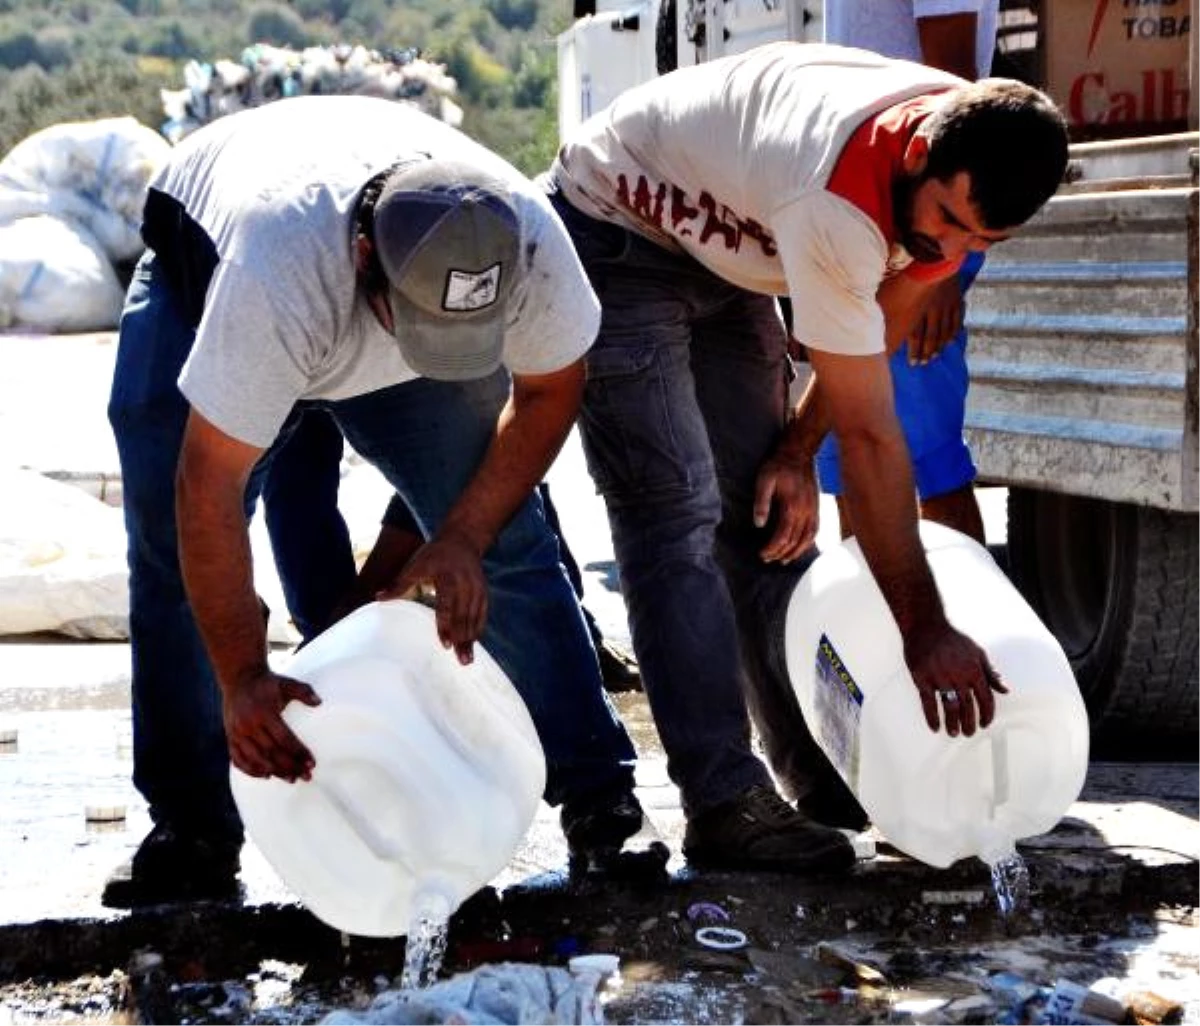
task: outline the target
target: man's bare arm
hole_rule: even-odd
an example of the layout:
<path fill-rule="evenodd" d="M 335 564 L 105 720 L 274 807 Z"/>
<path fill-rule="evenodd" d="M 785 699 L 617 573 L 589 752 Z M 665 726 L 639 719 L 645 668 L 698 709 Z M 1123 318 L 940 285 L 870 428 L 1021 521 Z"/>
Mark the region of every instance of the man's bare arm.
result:
<path fill-rule="evenodd" d="M 227 435 L 193 409 L 187 425 L 177 476 L 177 518 L 181 567 L 189 600 L 222 691 L 226 733 L 234 763 L 254 776 L 279 776 L 287 780 L 310 776 L 313 758 L 278 715 L 286 703 L 293 698 L 315 705 L 319 700 L 307 685 L 273 674 L 268 667 L 266 632 L 253 584 L 252 559 L 243 498 L 249 473 L 262 451 Z"/>
<path fill-rule="evenodd" d="M 945 707 L 947 732 L 973 734 L 977 722 L 988 726 L 994 714 L 994 691 L 1002 689 L 982 650 L 948 623 L 918 532 L 915 492 L 908 452 L 893 406 L 891 376 L 885 356 L 856 357 L 813 351 L 810 355 L 840 447 L 846 502 L 861 550 L 902 634 L 906 658 L 931 729 L 938 729 L 938 690 L 953 689 L 960 700 Z"/>
<path fill-rule="evenodd" d="M 387 594 L 400 595 L 425 582 L 436 588 L 438 628 L 442 644 L 455 647 L 461 661 L 470 661 L 473 642 L 479 638 L 486 622 L 486 589 L 480 561 L 493 541 L 544 476 L 562 446 L 579 409 L 585 376 L 582 359 L 552 374 L 514 376 L 512 393 L 498 419 L 495 435 L 481 465 L 448 514 L 434 538 L 414 555 Z"/>

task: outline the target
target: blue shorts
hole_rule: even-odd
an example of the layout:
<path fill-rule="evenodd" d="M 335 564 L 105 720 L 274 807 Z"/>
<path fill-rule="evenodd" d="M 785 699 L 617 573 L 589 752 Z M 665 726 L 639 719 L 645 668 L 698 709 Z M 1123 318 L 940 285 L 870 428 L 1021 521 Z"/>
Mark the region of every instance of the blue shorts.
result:
<path fill-rule="evenodd" d="M 967 331 L 964 327 L 933 361 L 921 366 L 909 366 L 906 344 L 901 346 L 890 359 L 896 411 L 908 443 L 918 493 L 923 500 L 960 489 L 974 481 L 977 471 L 962 433 L 969 376 L 966 360 Z M 821 491 L 838 496 L 842 491 L 840 458 L 836 440 L 831 433 L 819 449 L 816 461 Z M 983 253 L 970 253 L 959 271 L 960 286 L 965 294 L 983 264 Z"/>

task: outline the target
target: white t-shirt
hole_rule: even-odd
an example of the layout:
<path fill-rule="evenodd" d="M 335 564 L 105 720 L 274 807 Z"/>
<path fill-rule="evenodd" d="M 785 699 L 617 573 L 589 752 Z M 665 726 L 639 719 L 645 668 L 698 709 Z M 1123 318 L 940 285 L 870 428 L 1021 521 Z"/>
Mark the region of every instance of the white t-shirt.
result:
<path fill-rule="evenodd" d="M 521 225 L 524 271 L 510 298 L 503 363 L 515 374 L 542 374 L 563 368 L 586 352 L 598 330 L 599 307 L 567 234 L 541 190 L 500 158 L 452 128 L 402 103 L 366 97 L 321 96 L 292 98 L 222 118 L 184 140 L 150 186 L 175 198 L 212 238 L 219 256 L 193 349 L 178 383 L 193 407 L 224 432 L 257 447 L 268 447 L 298 399 L 345 399 L 415 378 L 392 336 L 382 328 L 356 288 L 351 221 L 357 197 L 367 180 L 409 153 L 471 161 L 508 182 Z"/>
<path fill-rule="evenodd" d="M 917 25 L 918 19 L 965 13 L 976 15 L 976 77 L 983 78 L 990 74 L 995 46 L 999 0 L 824 0 L 824 42 L 867 49 L 891 57 L 923 62 Z"/>
<path fill-rule="evenodd" d="M 944 91 L 963 82 L 938 70 L 856 49 L 784 42 L 676 71 L 628 91 L 583 124 L 563 146 L 550 174 L 569 201 L 587 215 L 616 223 L 692 256 L 722 278 L 751 291 L 790 296 L 795 310 L 804 312 L 804 343 L 820 350 L 866 355 L 884 350 L 884 322 L 875 297 L 879 282 L 911 260 L 861 209 L 824 188 L 845 145 L 857 127 L 879 111 L 916 96 Z"/>

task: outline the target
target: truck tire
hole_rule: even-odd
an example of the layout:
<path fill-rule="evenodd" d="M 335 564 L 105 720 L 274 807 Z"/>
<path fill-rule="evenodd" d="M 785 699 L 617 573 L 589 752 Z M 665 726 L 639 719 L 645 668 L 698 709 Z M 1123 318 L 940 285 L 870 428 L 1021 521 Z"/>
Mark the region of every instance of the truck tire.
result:
<path fill-rule="evenodd" d="M 658 74 L 663 75 L 678 68 L 677 45 L 677 11 L 676 0 L 661 0 L 655 28 L 656 66 Z"/>
<path fill-rule="evenodd" d="M 1062 644 L 1075 672 L 1091 720 L 1094 755 L 1110 758 L 1194 757 L 1198 731 L 1197 517 L 1094 499 L 1012 488 L 1008 500 L 1008 563 L 1012 580 Z"/>

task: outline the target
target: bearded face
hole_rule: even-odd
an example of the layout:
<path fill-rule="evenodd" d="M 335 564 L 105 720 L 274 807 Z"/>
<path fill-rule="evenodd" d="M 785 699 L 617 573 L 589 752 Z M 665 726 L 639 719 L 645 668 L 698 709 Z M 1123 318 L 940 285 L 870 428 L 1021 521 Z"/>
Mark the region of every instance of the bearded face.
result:
<path fill-rule="evenodd" d="M 899 242 L 916 262 L 929 264 L 941 262 L 945 257 L 940 246 L 934 237 L 918 230 L 915 225 L 917 200 L 920 190 L 932 179 L 922 171 L 897 178 L 893 185 L 893 216 Z"/>
<path fill-rule="evenodd" d="M 898 239 L 915 261 L 928 264 L 944 261 L 959 261 L 970 251 L 982 252 L 997 242 L 1004 241 L 1012 233 L 1008 230 L 988 228 L 983 222 L 972 196 L 970 175 L 964 171 L 956 172 L 945 180 L 931 176 L 921 170 L 902 175 L 893 183 L 893 216 Z"/>

